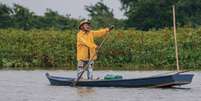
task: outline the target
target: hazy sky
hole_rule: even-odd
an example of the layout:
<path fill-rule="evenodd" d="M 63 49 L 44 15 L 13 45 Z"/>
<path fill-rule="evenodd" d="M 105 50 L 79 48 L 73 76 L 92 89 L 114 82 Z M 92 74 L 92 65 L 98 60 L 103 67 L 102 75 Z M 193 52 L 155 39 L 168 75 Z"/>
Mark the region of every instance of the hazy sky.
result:
<path fill-rule="evenodd" d="M 14 2 L 15 3 L 22 5 L 27 8 L 34 12 L 38 15 L 42 15 L 46 10 L 46 8 L 51 8 L 49 9 L 55 10 L 60 14 L 64 15 L 69 14 L 71 14 L 71 17 L 78 18 L 88 18 L 88 13 L 85 9 L 85 5 L 93 5 L 99 1 L 101 0 L 0 0 L 1 3 L 6 4 L 10 6 L 12 6 Z M 105 4 L 112 9 L 113 9 L 114 16 L 117 18 L 125 18 L 122 11 L 120 11 L 121 5 L 119 1 L 120 0 L 103 0 L 104 4 Z"/>

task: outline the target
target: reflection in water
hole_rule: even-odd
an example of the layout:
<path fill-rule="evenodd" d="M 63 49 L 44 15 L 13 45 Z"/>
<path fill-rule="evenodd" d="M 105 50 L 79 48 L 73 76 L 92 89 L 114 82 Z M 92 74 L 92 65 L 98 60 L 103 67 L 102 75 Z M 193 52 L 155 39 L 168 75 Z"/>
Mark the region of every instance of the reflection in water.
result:
<path fill-rule="evenodd" d="M 77 91 L 80 96 L 83 96 L 88 95 L 94 93 L 95 93 L 95 89 L 94 89 L 90 87 L 77 87 Z"/>
<path fill-rule="evenodd" d="M 170 89 L 177 90 L 175 89 L 182 90 L 191 90 L 191 88 L 186 88 L 178 86 L 176 87 L 164 88 L 160 88 L 163 89 Z"/>

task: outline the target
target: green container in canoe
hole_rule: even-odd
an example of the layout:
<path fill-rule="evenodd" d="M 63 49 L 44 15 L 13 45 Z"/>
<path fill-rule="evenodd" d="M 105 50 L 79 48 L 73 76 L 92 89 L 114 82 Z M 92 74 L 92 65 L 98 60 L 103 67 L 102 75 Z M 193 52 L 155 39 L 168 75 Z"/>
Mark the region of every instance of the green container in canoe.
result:
<path fill-rule="evenodd" d="M 104 75 L 104 80 L 113 80 L 122 79 L 124 78 L 120 75 L 108 74 L 105 76 Z"/>

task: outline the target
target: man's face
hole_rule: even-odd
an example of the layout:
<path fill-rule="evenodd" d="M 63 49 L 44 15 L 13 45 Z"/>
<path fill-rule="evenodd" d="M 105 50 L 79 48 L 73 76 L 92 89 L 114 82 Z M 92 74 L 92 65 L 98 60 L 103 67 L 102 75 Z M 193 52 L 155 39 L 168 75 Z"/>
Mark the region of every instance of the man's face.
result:
<path fill-rule="evenodd" d="M 90 24 L 88 24 L 86 23 L 82 25 L 82 29 L 85 31 L 90 31 L 91 29 L 91 28 Z"/>

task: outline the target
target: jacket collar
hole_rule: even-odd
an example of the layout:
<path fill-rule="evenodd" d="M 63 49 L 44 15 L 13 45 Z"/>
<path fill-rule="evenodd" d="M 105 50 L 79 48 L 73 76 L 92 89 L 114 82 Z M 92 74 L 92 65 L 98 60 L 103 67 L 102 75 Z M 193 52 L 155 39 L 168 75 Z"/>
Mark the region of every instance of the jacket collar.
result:
<path fill-rule="evenodd" d="M 91 31 L 88 32 L 81 30 L 79 31 L 84 34 L 87 34 Z"/>

